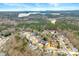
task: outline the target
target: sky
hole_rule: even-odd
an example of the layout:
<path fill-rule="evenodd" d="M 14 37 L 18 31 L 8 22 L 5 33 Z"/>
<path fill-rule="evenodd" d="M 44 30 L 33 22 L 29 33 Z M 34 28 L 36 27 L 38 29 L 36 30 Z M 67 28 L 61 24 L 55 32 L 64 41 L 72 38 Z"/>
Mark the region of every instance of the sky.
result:
<path fill-rule="evenodd" d="M 79 3 L 0 3 L 0 11 L 43 11 L 50 10 L 54 11 L 67 10 L 79 10 Z"/>

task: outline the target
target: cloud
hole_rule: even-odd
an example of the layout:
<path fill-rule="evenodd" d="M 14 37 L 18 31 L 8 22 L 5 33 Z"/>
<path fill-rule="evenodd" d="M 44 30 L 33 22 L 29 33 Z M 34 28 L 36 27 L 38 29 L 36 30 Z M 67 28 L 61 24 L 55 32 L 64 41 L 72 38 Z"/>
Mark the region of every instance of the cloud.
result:
<path fill-rule="evenodd" d="M 2 3 L 6 6 L 21 6 L 21 4 L 17 3 Z"/>
<path fill-rule="evenodd" d="M 51 10 L 70 10 L 74 9 L 75 11 L 75 9 L 79 10 L 78 5 L 79 7 L 79 4 L 75 5 L 76 4 L 71 4 L 65 3 L 67 4 L 55 3 L 3 3 L 1 4 L 0 2 L 0 10 L 4 11 L 8 11 L 6 10 L 11 11 L 38 11 Z"/>
<path fill-rule="evenodd" d="M 26 7 L 24 8 L 29 7 L 29 5 L 24 3 L 4 3 L 4 5 L 11 7 Z"/>
<path fill-rule="evenodd" d="M 26 3 L 27 4 L 23 3 L 6 3 L 2 4 L 4 5 L 3 7 L 5 8 L 4 6 L 7 6 L 6 7 L 6 10 L 14 10 L 15 12 L 15 10 L 19 11 L 23 10 L 23 11 L 31 8 L 31 6 L 30 5 Z"/>
<path fill-rule="evenodd" d="M 59 6 L 59 3 L 49 3 L 50 6 L 57 7 Z"/>
<path fill-rule="evenodd" d="M 55 3 L 5 3 L 2 5 L 6 6 L 6 9 L 3 10 L 5 10 L 18 11 L 30 11 L 28 10 L 33 11 L 41 11 L 44 10 L 42 11 L 47 10 L 53 10 L 54 8 L 52 7 L 57 7 L 59 5 Z M 4 8 L 5 8 L 5 7 L 4 6 Z M 1 10 L 2 10 L 2 9 L 1 8 Z"/>

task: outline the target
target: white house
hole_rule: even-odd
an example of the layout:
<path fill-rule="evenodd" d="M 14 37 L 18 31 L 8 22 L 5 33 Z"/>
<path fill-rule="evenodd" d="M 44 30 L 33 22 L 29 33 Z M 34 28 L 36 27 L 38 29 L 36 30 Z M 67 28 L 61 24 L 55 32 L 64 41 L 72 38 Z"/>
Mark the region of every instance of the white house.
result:
<path fill-rule="evenodd" d="M 51 23 L 55 24 L 56 23 L 56 19 L 52 19 L 54 20 L 51 20 Z"/>

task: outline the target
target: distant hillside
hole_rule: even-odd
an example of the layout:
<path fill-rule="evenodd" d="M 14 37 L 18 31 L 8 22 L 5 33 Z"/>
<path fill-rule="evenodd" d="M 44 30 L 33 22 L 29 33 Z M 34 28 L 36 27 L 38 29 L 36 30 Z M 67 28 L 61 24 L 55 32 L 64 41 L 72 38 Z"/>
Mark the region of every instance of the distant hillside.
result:
<path fill-rule="evenodd" d="M 0 12 L 0 19 L 7 18 L 13 20 L 20 20 L 24 18 L 28 18 L 35 17 L 38 15 L 40 15 L 37 17 L 44 17 L 51 18 L 64 17 L 79 17 L 79 10 L 72 10 L 68 11 L 16 11 L 12 12 L 14 11 L 10 11 L 6 12 L 8 11 L 2 12 Z M 23 13 L 28 14 L 29 12 L 29 15 L 24 17 L 19 18 L 18 15 L 20 14 Z"/>

